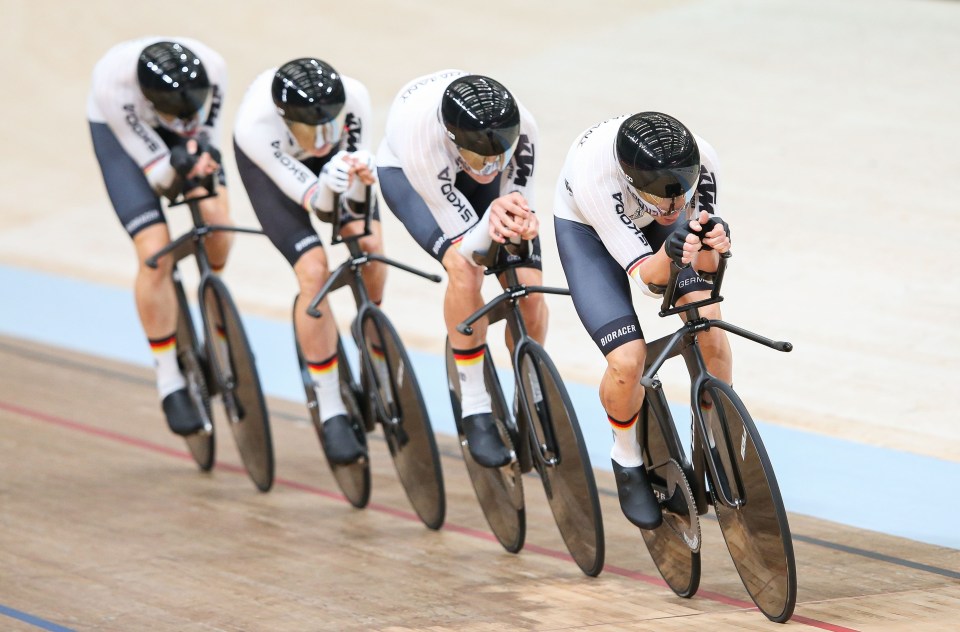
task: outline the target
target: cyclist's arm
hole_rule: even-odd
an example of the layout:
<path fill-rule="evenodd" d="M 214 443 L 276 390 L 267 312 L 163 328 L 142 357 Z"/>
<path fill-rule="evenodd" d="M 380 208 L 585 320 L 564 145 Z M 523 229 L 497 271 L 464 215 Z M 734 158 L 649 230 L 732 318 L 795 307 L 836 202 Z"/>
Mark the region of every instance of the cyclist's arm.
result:
<path fill-rule="evenodd" d="M 416 143 L 410 147 L 414 150 L 401 157 L 404 173 L 417 194 L 421 196 L 443 233 L 452 239 L 460 236 L 476 224 L 478 220 L 478 213 L 466 197 L 455 186 L 457 167 L 454 158 L 448 155 L 442 145 L 438 142 L 423 146 L 418 151 Z M 443 130 L 433 119 L 432 125 Z"/>
<path fill-rule="evenodd" d="M 693 218 L 698 219 L 705 210 L 711 217 L 717 219 L 721 218 L 719 205 L 718 190 L 719 161 L 715 149 L 701 137 L 695 136 L 701 156 L 701 176 L 693 203 L 694 209 Z M 712 273 L 716 271 L 719 263 L 719 254 L 715 251 L 700 251 L 693 265 L 698 272 Z M 704 238 L 709 246 L 717 245 L 723 248 L 730 243 L 722 238 L 724 232 L 719 224 Z"/>
<path fill-rule="evenodd" d="M 650 286 L 664 286 L 669 281 L 670 261 L 663 248 L 654 251 L 642 230 L 627 216 L 624 205 L 628 195 L 615 180 L 596 175 L 587 170 L 587 180 L 571 183 L 572 201 L 576 208 L 573 216 L 578 216 L 595 229 L 605 247 L 627 274 L 646 295 L 657 297 L 659 290 Z M 584 169 L 594 169 L 588 164 Z"/>
<path fill-rule="evenodd" d="M 223 149 L 223 105 L 228 85 L 227 67 L 224 59 L 220 54 L 201 43 L 191 39 L 192 49 L 202 60 L 211 84 L 211 98 L 205 121 L 202 124 L 202 132 L 206 134 L 209 144 L 218 149 Z"/>
<path fill-rule="evenodd" d="M 349 153 L 354 166 L 351 170 L 352 180 L 350 187 L 346 192 L 347 200 L 360 203 L 366 202 L 366 187 L 375 183 L 376 179 L 375 163 L 371 149 L 371 138 L 372 108 L 369 92 L 363 83 L 349 77 L 343 77 L 347 99 L 344 107 L 346 111 L 344 135 L 342 146 L 345 151 Z"/>
<path fill-rule="evenodd" d="M 152 126 L 154 116 L 141 93 L 131 81 L 112 80 L 98 77 L 99 81 L 95 85 L 93 97 L 102 116 L 124 150 L 141 169 L 152 189 L 158 193 L 162 193 L 170 188 L 175 182 L 176 172 L 170 163 L 169 148 Z"/>
<path fill-rule="evenodd" d="M 284 124 L 275 112 L 271 113 L 273 120 L 267 117 L 247 119 L 241 111 L 234 134 L 235 142 L 248 158 L 262 170 L 287 197 L 296 202 L 308 212 L 312 212 L 311 197 L 319 185 L 317 176 L 307 167 L 286 150 L 286 146 L 289 142 L 282 128 Z M 332 209 L 332 193 L 330 206 Z"/>
<path fill-rule="evenodd" d="M 534 172 L 536 153 L 539 141 L 539 131 L 535 120 L 529 112 L 520 104 L 521 121 L 520 134 L 516 150 L 507 168 L 501 178 L 501 194 L 504 195 L 515 192 L 521 194 L 532 209 L 535 204 Z"/>

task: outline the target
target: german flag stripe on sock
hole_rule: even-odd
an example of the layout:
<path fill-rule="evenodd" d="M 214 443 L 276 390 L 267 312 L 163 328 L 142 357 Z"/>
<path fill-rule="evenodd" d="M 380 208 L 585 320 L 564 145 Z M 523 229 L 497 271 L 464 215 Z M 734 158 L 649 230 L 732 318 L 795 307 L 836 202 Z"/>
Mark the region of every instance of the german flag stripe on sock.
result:
<path fill-rule="evenodd" d="M 158 354 L 167 352 L 176 346 L 176 335 L 174 334 L 167 337 L 159 339 L 148 339 L 152 352 Z"/>
<path fill-rule="evenodd" d="M 608 420 L 611 425 L 615 428 L 621 430 L 626 430 L 632 427 L 637 422 L 639 415 L 639 410 L 637 414 L 636 414 L 627 421 L 621 421 L 614 418 L 608 414 Z"/>
<path fill-rule="evenodd" d="M 482 362 L 484 355 L 484 345 L 470 350 L 453 350 L 453 354 L 455 362 L 458 366 L 463 366 L 472 365 Z"/>
<path fill-rule="evenodd" d="M 379 346 L 375 344 L 371 343 L 370 348 L 371 353 L 375 359 L 384 359 L 385 353 L 383 347 Z"/>
<path fill-rule="evenodd" d="M 307 361 L 308 369 L 312 374 L 316 373 L 323 374 L 335 370 L 338 365 L 338 356 L 336 354 L 327 360 L 317 363 Z"/>

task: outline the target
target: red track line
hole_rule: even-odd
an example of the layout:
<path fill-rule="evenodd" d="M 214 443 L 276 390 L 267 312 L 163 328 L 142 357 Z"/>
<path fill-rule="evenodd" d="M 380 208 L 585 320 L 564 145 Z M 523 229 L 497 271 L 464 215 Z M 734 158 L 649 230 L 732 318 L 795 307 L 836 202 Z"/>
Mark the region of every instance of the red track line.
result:
<path fill-rule="evenodd" d="M 0 401 L 0 410 L 4 410 L 23 416 L 127 445 L 189 461 L 194 461 L 189 453 L 118 433 Z M 299 482 L 277 477 L 274 484 L 343 502 L 349 502 L 342 494 Z M 661 578 L 607 564 L 602 571 L 661 587 L 669 588 Z M 754 604 L 710 591 L 699 590 L 696 596 L 734 607 L 759 611 Z M 372 502 L 365 509 L 415 522 L 422 522 L 416 513 Z M 858 632 L 853 629 L 794 614 L 790 621 L 833 632 Z M 464 526 L 447 523 L 441 528 L 471 537 L 495 542 L 495 537 L 487 532 Z M 568 553 L 526 543 L 525 550 L 545 556 L 566 561 L 574 561 Z M 218 461 L 217 468 L 240 474 L 247 475 L 243 467 Z"/>

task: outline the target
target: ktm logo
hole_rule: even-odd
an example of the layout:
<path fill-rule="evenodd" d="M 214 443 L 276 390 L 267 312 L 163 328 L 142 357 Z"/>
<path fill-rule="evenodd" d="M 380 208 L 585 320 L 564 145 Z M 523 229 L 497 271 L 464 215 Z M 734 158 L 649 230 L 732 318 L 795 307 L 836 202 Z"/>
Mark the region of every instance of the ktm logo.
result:
<path fill-rule="evenodd" d="M 351 113 L 347 113 L 345 120 L 344 129 L 346 133 L 346 151 L 351 152 L 356 152 L 362 128 L 361 121 Z"/>
<path fill-rule="evenodd" d="M 716 201 L 716 188 L 715 173 L 707 171 L 705 167 L 701 167 L 700 181 L 697 190 L 698 206 L 699 210 L 704 210 L 711 214 L 714 214 Z"/>
<path fill-rule="evenodd" d="M 514 158 L 517 165 L 517 169 L 513 181 L 516 186 L 526 186 L 528 177 L 532 175 L 534 162 L 534 148 L 527 135 L 521 134 L 519 138 L 518 145 Z"/>

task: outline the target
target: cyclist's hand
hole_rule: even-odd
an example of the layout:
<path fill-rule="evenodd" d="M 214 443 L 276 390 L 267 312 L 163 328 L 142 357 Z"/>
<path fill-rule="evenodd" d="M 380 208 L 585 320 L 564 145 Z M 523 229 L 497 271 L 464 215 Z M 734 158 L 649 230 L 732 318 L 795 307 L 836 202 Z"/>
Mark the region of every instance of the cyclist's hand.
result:
<path fill-rule="evenodd" d="M 728 252 L 731 246 L 729 225 L 721 218 L 709 215 L 706 211 L 701 211 L 699 218 L 695 223 L 698 228 L 703 227 L 707 227 L 707 233 L 699 235 L 702 243 L 705 250 L 714 249 L 721 253 Z"/>
<path fill-rule="evenodd" d="M 216 149 L 206 145 L 202 146 L 196 139 L 190 139 L 185 143 L 172 148 L 170 155 L 170 163 L 180 177 L 187 181 L 200 180 L 214 173 L 220 168 L 219 162 L 220 154 Z"/>
<path fill-rule="evenodd" d="M 539 234 L 539 221 L 535 212 L 531 209 L 523 223 L 523 228 L 520 233 L 521 238 L 528 240 L 534 239 Z"/>
<path fill-rule="evenodd" d="M 347 159 L 348 153 L 344 151 L 340 151 L 332 157 L 330 161 L 323 166 L 319 177 L 320 184 L 335 193 L 343 193 L 348 189 L 350 182 L 350 173 L 353 165 Z"/>
<path fill-rule="evenodd" d="M 701 242 L 692 228 L 700 229 L 699 223 L 692 221 L 679 223 L 672 233 L 668 236 L 664 243 L 663 247 L 667 255 L 677 264 L 683 266 L 688 265 L 692 261 L 694 256 L 701 248 Z"/>
<path fill-rule="evenodd" d="M 347 155 L 347 160 L 351 162 L 352 166 L 350 172 L 351 176 L 355 176 L 354 185 L 358 179 L 363 186 L 373 185 L 376 181 L 374 161 L 373 156 L 367 150 L 358 150 Z"/>
<path fill-rule="evenodd" d="M 516 191 L 507 195 L 499 197 L 492 202 L 488 210 L 491 215 L 489 222 L 489 232 L 491 239 L 499 243 L 504 243 L 509 239 L 516 237 L 530 239 L 537 236 L 539 225 L 535 215 L 529 207 L 521 194 Z"/>

